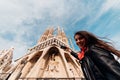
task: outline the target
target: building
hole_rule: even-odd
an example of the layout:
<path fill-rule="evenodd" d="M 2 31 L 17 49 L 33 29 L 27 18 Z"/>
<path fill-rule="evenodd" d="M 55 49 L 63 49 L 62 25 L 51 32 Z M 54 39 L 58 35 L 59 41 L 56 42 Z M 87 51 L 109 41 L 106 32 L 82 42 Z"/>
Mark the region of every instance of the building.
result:
<path fill-rule="evenodd" d="M 9 80 L 79 80 L 83 78 L 84 78 L 80 65 L 77 59 L 74 58 L 69 52 L 65 51 L 59 47 L 61 46 L 61 45 L 70 47 L 68 41 L 68 40 L 63 30 L 62 28 L 62 31 L 59 27 L 56 29 L 52 28 L 48 28 L 43 34 L 38 41 L 38 43 L 33 47 L 29 49 L 27 54 L 20 58 L 15 61 L 16 63 L 13 67 L 9 69 L 10 70 L 5 72 L 10 74 L 8 75 L 5 76 L 7 77 L 3 77 Z"/>
<path fill-rule="evenodd" d="M 3 79 L 8 75 L 10 74 L 8 73 L 7 73 L 12 67 L 14 65 L 10 64 L 12 63 L 13 53 L 14 48 L 12 48 L 8 49 L 4 50 L 6 49 L 2 50 L 0 50 L 0 80 Z"/>

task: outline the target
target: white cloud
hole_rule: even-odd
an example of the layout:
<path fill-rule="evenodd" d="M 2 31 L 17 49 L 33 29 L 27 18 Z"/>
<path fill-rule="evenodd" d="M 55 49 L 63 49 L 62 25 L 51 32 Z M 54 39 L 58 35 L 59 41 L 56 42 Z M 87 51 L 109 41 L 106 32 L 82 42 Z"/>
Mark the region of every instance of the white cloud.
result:
<path fill-rule="evenodd" d="M 63 23 L 64 24 L 68 24 L 73 25 L 80 20 L 85 17 L 91 14 L 93 9 L 92 7 L 91 9 L 91 5 L 94 5 L 91 2 L 86 5 L 86 3 L 83 3 L 79 0 L 49 0 L 51 1 L 45 0 L 0 0 L 0 38 L 1 46 L 0 44 L 0 49 L 4 49 L 8 48 L 12 46 L 15 48 L 14 57 L 16 58 L 22 56 L 30 46 L 32 43 L 32 41 L 26 41 L 29 40 L 25 37 L 30 37 L 35 38 L 41 35 L 40 31 L 41 32 L 46 29 L 47 26 L 54 25 L 58 25 L 64 27 Z M 109 0 L 107 0 L 107 1 L 103 6 L 99 14 L 97 15 L 95 19 L 91 19 L 93 22 L 101 16 L 101 15 L 112 7 L 116 8 L 117 6 L 116 7 L 115 3 L 120 3 L 120 1 L 116 0 L 113 0 L 112 2 Z M 1 37 L 2 33 L 3 34 L 9 32 L 11 32 L 15 34 L 13 41 L 10 41 L 6 39 Z M 65 28 L 63 29 L 67 29 L 69 28 Z M 68 22 L 69 20 L 70 22 L 70 23 Z M 70 27 L 68 26 L 67 26 L 65 27 Z M 37 21 L 35 21 L 36 19 Z M 36 22 L 38 21 L 38 23 Z M 90 23 L 92 23 L 91 21 Z M 111 5 L 108 5 L 109 4 Z"/>
<path fill-rule="evenodd" d="M 106 1 L 101 8 L 101 10 L 98 16 L 99 17 L 103 14 L 107 12 L 107 11 L 111 9 L 111 10 L 114 9 L 120 9 L 120 0 L 112 0 L 114 1 L 110 0 L 106 0 Z"/>
<path fill-rule="evenodd" d="M 14 59 L 21 56 L 26 53 L 27 48 L 29 48 L 32 42 L 29 40 L 28 42 L 26 37 L 29 37 L 40 36 L 39 33 L 37 36 L 35 31 L 35 28 L 37 28 L 36 30 L 41 31 L 42 31 L 47 27 L 43 26 L 34 27 L 35 22 L 34 19 L 42 20 L 44 20 L 42 21 L 46 23 L 40 23 L 41 24 L 45 24 L 47 23 L 44 21 L 48 20 L 47 18 L 51 17 L 50 21 L 55 23 L 56 21 L 54 20 L 63 18 L 63 16 L 70 16 L 65 12 L 67 11 L 64 3 L 64 0 L 58 0 L 60 1 L 52 0 L 51 1 L 45 0 L 0 0 L 0 31 L 0 43 L 1 41 L 0 49 L 4 49 L 9 48 L 12 46 L 15 48 L 14 57 Z M 13 41 L 10 41 L 2 37 L 3 34 L 8 33 L 6 32 L 11 32 L 15 34 Z M 28 26 L 25 24 L 24 23 L 30 24 Z M 25 38 L 24 35 L 26 36 Z M 46 17 L 47 16 L 49 17 Z M 38 30 L 39 29 L 41 30 Z"/>
<path fill-rule="evenodd" d="M 100 9 L 97 15 L 96 16 L 95 14 L 93 19 L 90 19 L 92 20 L 88 22 L 88 25 L 94 24 L 95 22 L 96 21 L 104 14 L 108 11 L 111 10 L 120 10 L 120 0 L 105 0 L 105 1 L 102 5 L 101 7 L 100 5 Z"/>
<path fill-rule="evenodd" d="M 2 26 L 0 29 L 2 29 L 2 27 L 5 27 L 4 31 L 5 30 L 7 30 L 5 29 L 10 30 L 13 26 L 15 30 L 19 24 L 20 25 L 24 20 L 41 19 L 46 19 L 46 16 L 50 16 L 50 18 L 54 18 L 52 19 L 54 22 L 54 19 L 59 19 L 63 18 L 63 16 L 67 16 L 69 14 L 66 14 L 67 9 L 66 11 L 65 7 L 66 9 L 64 2 L 64 0 L 58 0 L 60 1 L 53 0 L 49 1 L 45 0 L 19 0 L 21 1 L 17 0 L 3 0 L 5 1 L 1 1 L 0 6 L 0 26 Z M 47 18 L 49 19 L 49 17 Z"/>
<path fill-rule="evenodd" d="M 27 52 L 28 47 L 29 47 L 26 43 L 18 41 L 10 41 L 0 38 L 1 46 L 0 47 L 1 51 L 3 49 L 8 49 L 12 47 L 14 48 L 14 51 L 13 56 L 14 54 L 13 58 L 14 60 L 20 57 Z"/>

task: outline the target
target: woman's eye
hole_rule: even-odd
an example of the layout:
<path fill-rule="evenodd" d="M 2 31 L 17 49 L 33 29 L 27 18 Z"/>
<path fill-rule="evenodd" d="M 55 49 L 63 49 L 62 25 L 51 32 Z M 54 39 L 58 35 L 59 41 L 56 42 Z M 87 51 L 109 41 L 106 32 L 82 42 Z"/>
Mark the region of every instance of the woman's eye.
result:
<path fill-rule="evenodd" d="M 79 40 L 83 39 L 83 37 L 80 37 Z"/>

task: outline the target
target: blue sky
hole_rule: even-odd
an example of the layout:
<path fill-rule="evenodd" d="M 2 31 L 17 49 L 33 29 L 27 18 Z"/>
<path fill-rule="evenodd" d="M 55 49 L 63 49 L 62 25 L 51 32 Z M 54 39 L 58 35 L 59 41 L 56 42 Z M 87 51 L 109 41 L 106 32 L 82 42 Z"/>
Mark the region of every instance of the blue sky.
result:
<path fill-rule="evenodd" d="M 14 47 L 14 54 L 13 58 L 16 59 L 22 56 L 27 53 L 27 50 L 35 45 L 40 37 L 47 28 L 52 26 L 56 28 L 58 26 L 62 27 L 68 37 L 73 39 L 73 37 L 74 33 L 79 30 L 86 30 L 93 33 L 98 36 L 102 37 L 106 37 L 111 40 L 115 47 L 120 50 L 120 36 L 119 38 L 120 32 L 120 0 L 0 0 L 0 42 L 1 42 L 0 46 L 0 50 L 10 48 L 11 46 Z M 72 44 L 75 44 L 74 40 Z M 78 47 L 77 49 L 75 45 L 76 50 L 78 50 Z"/>

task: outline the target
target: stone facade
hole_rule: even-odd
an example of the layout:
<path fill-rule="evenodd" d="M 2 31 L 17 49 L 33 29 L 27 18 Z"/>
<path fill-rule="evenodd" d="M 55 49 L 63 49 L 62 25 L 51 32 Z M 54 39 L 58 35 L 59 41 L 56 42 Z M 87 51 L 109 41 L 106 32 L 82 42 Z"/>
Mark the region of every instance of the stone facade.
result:
<path fill-rule="evenodd" d="M 84 78 L 79 62 L 72 56 L 71 56 L 69 52 L 65 51 L 59 47 L 62 45 L 70 47 L 68 43 L 68 40 L 63 30 L 60 30 L 60 28 L 55 29 L 51 28 L 48 28 L 43 34 L 38 41 L 38 43 L 33 47 L 28 50 L 28 54 L 27 54 L 20 58 L 16 60 L 16 64 L 7 72 L 10 73 L 8 77 L 7 75 L 6 78 L 9 80 L 47 80 L 57 80 L 55 79 L 64 80 L 81 80 L 79 79 Z M 54 33 L 55 31 L 56 29 L 56 33 Z"/>
<path fill-rule="evenodd" d="M 4 50 L 6 49 L 2 50 L 0 50 L 0 80 L 2 79 L 3 80 L 7 77 L 6 76 L 10 75 L 8 74 L 10 73 L 6 73 L 12 68 L 12 64 L 10 63 L 12 63 L 13 53 L 14 48 L 12 48 L 8 49 Z"/>

